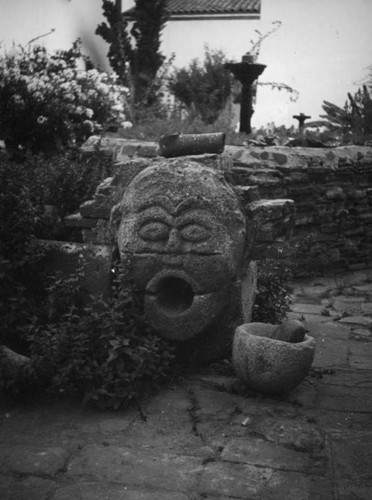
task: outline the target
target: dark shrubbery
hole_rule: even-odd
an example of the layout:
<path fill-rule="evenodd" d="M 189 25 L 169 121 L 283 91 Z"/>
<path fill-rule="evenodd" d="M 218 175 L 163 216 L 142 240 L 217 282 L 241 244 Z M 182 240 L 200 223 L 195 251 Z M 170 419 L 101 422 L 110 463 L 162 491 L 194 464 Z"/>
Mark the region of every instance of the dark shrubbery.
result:
<path fill-rule="evenodd" d="M 71 393 L 78 394 L 86 403 L 94 403 L 102 407 L 118 408 L 138 397 L 149 387 L 153 387 L 165 380 L 170 371 L 175 352 L 172 346 L 152 333 L 144 322 L 127 280 L 122 271 L 118 271 L 112 298 L 108 300 L 99 299 L 87 305 L 81 302 L 79 273 L 66 279 L 46 275 L 36 266 L 43 255 L 37 242 L 38 237 L 54 238 L 65 235 L 62 220 L 65 215 L 77 209 L 80 203 L 91 196 L 99 182 L 110 173 L 110 160 L 95 156 L 83 161 L 72 150 L 62 156 L 45 158 L 41 155 L 26 156 L 21 162 L 16 162 L 4 153 L 0 155 L 0 215 L 2 222 L 0 229 L 0 342 L 21 354 L 31 357 L 31 365 L 22 377 L 8 377 L 0 371 L 0 389 L 9 393 L 40 391 Z M 45 205 L 54 204 L 56 216 L 52 217 L 45 210 Z"/>
<path fill-rule="evenodd" d="M 284 320 L 290 308 L 292 287 L 291 289 L 290 282 L 293 277 L 293 273 L 291 268 L 286 260 L 265 259 L 258 262 L 258 268 L 257 294 L 253 311 L 252 321 L 277 324 Z"/>
<path fill-rule="evenodd" d="M 46 158 L 42 155 L 28 155 L 18 162 L 5 153 L 0 153 L 0 278 L 0 320 L 1 324 L 0 342 L 23 352 L 25 346 L 23 332 L 34 315 L 39 313 L 39 306 L 45 295 L 43 275 L 35 277 L 35 268 L 42 255 L 41 247 L 37 243 L 37 238 L 58 239 L 69 239 L 70 235 L 63 224 L 63 217 L 77 209 L 80 203 L 91 196 L 99 182 L 110 173 L 110 162 L 97 156 L 80 162 L 75 151 L 68 151 L 65 155 Z"/>
<path fill-rule="evenodd" d="M 27 339 L 31 355 L 33 376 L 50 392 L 76 394 L 86 403 L 91 403 L 103 408 L 116 409 L 125 406 L 134 399 L 138 398 L 148 390 L 167 380 L 172 370 L 174 358 L 174 349 L 172 345 L 154 334 L 145 323 L 141 315 L 129 282 L 125 281 L 125 274 L 120 267 L 114 285 L 112 298 L 107 300 L 99 299 L 82 307 L 79 303 L 79 274 L 67 280 L 55 280 L 49 288 L 46 306 L 48 317 L 41 320 L 35 320 L 29 329 Z"/>

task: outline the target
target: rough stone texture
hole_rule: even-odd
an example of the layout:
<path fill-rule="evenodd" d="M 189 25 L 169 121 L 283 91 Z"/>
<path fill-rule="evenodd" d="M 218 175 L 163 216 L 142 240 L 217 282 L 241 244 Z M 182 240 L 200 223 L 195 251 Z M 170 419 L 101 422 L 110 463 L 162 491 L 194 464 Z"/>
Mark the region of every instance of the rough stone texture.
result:
<path fill-rule="evenodd" d="M 161 452 L 150 454 L 143 451 L 122 447 L 113 448 L 106 446 L 88 445 L 69 463 L 68 476 L 85 476 L 99 481 L 116 482 L 123 482 L 128 485 L 149 488 L 157 488 L 172 491 L 176 484 L 179 491 L 186 491 L 195 488 L 199 474 L 202 470 L 202 464 L 200 459 L 192 457 L 187 457 L 165 454 Z M 139 472 L 137 464 L 142 464 Z"/>
<path fill-rule="evenodd" d="M 252 261 L 257 253 L 262 254 L 264 247 L 288 235 L 294 219 L 294 205 L 292 200 L 260 200 L 257 188 L 231 185 L 232 159 L 227 155 L 205 154 L 169 159 L 147 159 L 135 158 L 118 164 L 115 174 L 98 185 L 94 199 L 81 204 L 79 216 L 75 214 L 65 220 L 69 226 L 78 227 L 80 220 L 84 241 L 92 243 L 117 244 L 122 262 L 131 270 L 135 286 L 143 300 L 145 314 L 153 328 L 164 337 L 182 342 L 182 354 L 195 362 L 219 358 L 230 351 L 234 329 L 244 321 L 250 321 L 256 286 L 256 267 Z"/>
<path fill-rule="evenodd" d="M 50 499 L 53 500 L 154 500 L 154 498 L 161 500 L 187 500 L 190 498 L 182 493 L 174 491 L 172 492 L 160 491 L 154 492 L 153 490 L 135 489 L 126 485 L 108 483 L 104 483 L 100 482 L 85 482 L 59 488 Z"/>
<path fill-rule="evenodd" d="M 292 148 L 275 146 L 265 147 L 226 146 L 223 157 L 232 159 L 233 164 L 232 175 L 236 183 L 241 186 L 257 186 L 262 199 L 288 198 L 294 200 L 296 205 L 296 218 L 293 241 L 306 241 L 302 255 L 304 265 L 326 269 L 331 265 L 352 270 L 365 268 L 371 265 L 372 245 L 372 187 L 371 182 L 372 148 L 362 146 L 345 146 L 331 149 L 325 148 Z M 157 153 L 156 145 L 152 143 L 111 138 L 104 139 L 103 149 L 114 155 L 122 165 L 130 163 L 131 159 L 140 156 L 155 157 Z M 100 139 L 96 137 L 90 139 L 85 148 L 89 150 Z M 263 234 L 268 233 L 274 228 L 269 225 Z"/>
<path fill-rule="evenodd" d="M 296 206 L 296 220 L 292 243 L 307 239 L 302 256 L 303 263 L 310 267 L 326 268 L 330 265 L 352 269 L 371 266 L 372 245 L 372 196 L 371 181 L 372 151 L 370 147 L 351 146 L 328 149 L 274 147 L 258 148 L 246 148 L 238 146 L 227 146 L 225 150 L 234 160 L 233 174 L 238 184 L 258 185 L 261 197 L 271 199 L 277 197 L 294 199 Z M 306 254 L 310 252 L 311 256 L 306 260 Z"/>
<path fill-rule="evenodd" d="M 233 365 L 240 379 L 246 383 L 252 389 L 272 394 L 284 392 L 291 390 L 303 380 L 309 371 L 314 357 L 315 343 L 314 339 L 306 335 L 303 342 L 293 343 L 272 338 L 277 330 L 277 326 L 258 323 L 248 323 L 238 327 L 235 332 L 233 346 Z"/>
<path fill-rule="evenodd" d="M 55 476 L 57 472 L 64 468 L 69 456 L 68 452 L 61 448 L 45 448 L 41 446 L 39 448 L 22 445 L 0 445 L 0 473 L 5 474 L 9 472 L 22 475 L 26 474 L 38 476 Z"/>

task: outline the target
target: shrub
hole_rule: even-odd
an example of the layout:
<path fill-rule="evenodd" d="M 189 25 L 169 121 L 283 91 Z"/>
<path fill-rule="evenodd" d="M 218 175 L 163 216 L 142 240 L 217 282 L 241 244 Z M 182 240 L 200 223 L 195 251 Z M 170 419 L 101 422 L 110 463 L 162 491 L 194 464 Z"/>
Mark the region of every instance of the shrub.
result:
<path fill-rule="evenodd" d="M 36 242 L 37 234 L 43 220 L 43 209 L 37 198 L 33 195 L 27 174 L 20 165 L 9 161 L 5 155 L 0 153 L 0 221 L 0 321 L 1 325 L 0 336 L 0 343 L 7 343 L 14 347 L 19 347 L 20 336 L 15 334 L 27 323 L 38 284 L 36 280 L 32 279 L 32 267 L 41 255 Z"/>
<path fill-rule="evenodd" d="M 111 174 L 111 160 L 102 157 L 98 154 L 84 160 L 80 158 L 76 151 L 71 150 L 62 155 L 56 155 L 48 158 L 43 155 L 26 155 L 21 162 L 17 162 L 4 152 L 0 152 L 0 216 L 1 220 L 0 233 L 0 342 L 23 352 L 25 345 L 23 332 L 34 315 L 40 313 L 39 305 L 45 298 L 45 277 L 40 274 L 35 280 L 35 267 L 42 255 L 37 238 L 56 239 L 74 239 L 70 232 L 63 226 L 63 217 L 75 211 L 82 201 L 90 198 L 101 180 Z M 46 206 L 53 206 L 51 213 L 46 210 Z"/>
<path fill-rule="evenodd" d="M 284 320 L 290 308 L 292 289 L 290 285 L 290 281 L 293 277 L 293 273 L 291 268 L 286 260 L 263 259 L 258 262 L 258 269 L 257 292 L 256 298 L 253 310 L 252 321 L 277 324 Z"/>
<path fill-rule="evenodd" d="M 27 380 L 20 378 L 14 380 L 3 381 L 3 388 L 11 389 L 13 393 L 18 391 L 42 388 L 50 393 L 77 395 L 82 398 L 83 403 L 96 405 L 102 408 L 117 409 L 127 405 L 151 389 L 155 388 L 168 379 L 174 366 L 175 350 L 172 345 L 154 334 L 143 320 L 130 283 L 123 269 L 120 265 L 117 270 L 112 299 L 98 299 L 83 307 L 79 300 L 81 273 L 77 273 L 68 279 L 55 278 L 47 290 L 46 299 L 39 314 L 30 322 L 26 335 L 32 365 L 27 374 Z M 34 382 L 34 386 L 30 387 L 30 380 Z"/>
<path fill-rule="evenodd" d="M 81 143 L 91 134 L 112 127 L 117 128 L 125 121 L 124 104 L 127 88 L 116 84 L 116 77 L 94 69 L 84 70 L 79 68 L 83 59 L 77 41 L 71 50 L 49 54 L 45 48 L 40 46 L 15 47 L 9 52 L 4 51 L 0 57 L 0 138 L 4 140 L 7 147 L 29 149 L 34 152 L 43 151 L 55 151 L 62 147 Z"/>
<path fill-rule="evenodd" d="M 371 83 L 367 83 L 353 95 L 348 92 L 348 98 L 343 108 L 324 100 L 322 107 L 326 114 L 320 116 L 326 120 L 325 122 L 320 121 L 319 124 L 327 126 L 330 132 L 333 132 L 334 136 L 343 143 L 364 144 L 371 140 L 372 130 L 372 101 L 370 93 L 371 91 Z M 368 77 L 371 81 L 371 76 Z"/>
<path fill-rule="evenodd" d="M 198 116 L 207 124 L 211 124 L 216 121 L 218 117 L 224 108 L 231 93 L 232 77 L 229 72 L 225 67 L 226 59 L 222 51 L 214 51 L 206 48 L 203 63 L 201 64 L 198 59 L 194 59 L 190 64 L 188 68 L 177 69 L 170 78 L 169 85 L 169 90 L 185 107 L 191 116 Z"/>

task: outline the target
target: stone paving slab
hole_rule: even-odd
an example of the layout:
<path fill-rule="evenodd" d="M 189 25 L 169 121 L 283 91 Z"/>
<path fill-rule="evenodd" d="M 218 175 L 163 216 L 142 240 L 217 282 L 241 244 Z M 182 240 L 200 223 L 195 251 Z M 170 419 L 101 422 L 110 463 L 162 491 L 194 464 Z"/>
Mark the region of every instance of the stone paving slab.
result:
<path fill-rule="evenodd" d="M 88 478 L 92 478 L 97 481 L 120 482 L 133 486 L 163 489 L 172 491 L 177 484 L 177 490 L 183 491 L 195 488 L 202 469 L 202 462 L 200 458 L 166 454 L 162 449 L 155 453 L 147 453 L 140 449 L 134 449 L 122 447 L 110 446 L 88 445 L 71 461 L 67 469 L 67 476 L 72 477 L 78 476 Z"/>
<path fill-rule="evenodd" d="M 175 491 L 171 492 L 155 490 L 134 489 L 125 485 L 99 482 L 87 482 L 59 488 L 52 496 L 50 500 L 152 500 L 156 499 L 163 500 L 188 500 L 188 496 L 182 493 Z"/>
<path fill-rule="evenodd" d="M 53 477 L 66 466 L 70 454 L 62 448 L 50 448 L 22 445 L 0 445 L 0 474 L 14 473 L 15 474 L 41 476 L 48 476 Z"/>
<path fill-rule="evenodd" d="M 362 301 L 370 291 L 370 283 L 360 283 L 354 276 L 343 280 L 330 279 L 301 284 L 294 293 L 296 305 L 292 314 L 302 314 L 313 320 L 304 324 L 317 343 L 315 359 L 309 376 L 290 393 L 273 396 L 257 393 L 239 384 L 233 373 L 223 376 L 209 367 L 184 377 L 171 387 L 160 391 L 137 408 L 115 413 L 83 409 L 73 401 L 36 402 L 15 407 L 0 403 L 0 500 L 7 500 L 229 500 L 351 500 L 372 498 L 372 331 L 368 309 L 362 310 L 357 322 L 343 321 L 335 297 L 344 304 L 368 304 Z M 331 316 L 323 316 L 325 306 Z M 354 300 L 340 300 L 340 296 Z"/>
<path fill-rule="evenodd" d="M 221 455 L 221 459 L 228 462 L 235 462 L 273 468 L 274 469 L 294 471 L 305 471 L 308 469 L 310 460 L 308 455 L 304 453 L 280 446 L 274 443 L 269 442 L 263 439 L 250 436 L 245 438 L 233 438 L 227 441 Z"/>

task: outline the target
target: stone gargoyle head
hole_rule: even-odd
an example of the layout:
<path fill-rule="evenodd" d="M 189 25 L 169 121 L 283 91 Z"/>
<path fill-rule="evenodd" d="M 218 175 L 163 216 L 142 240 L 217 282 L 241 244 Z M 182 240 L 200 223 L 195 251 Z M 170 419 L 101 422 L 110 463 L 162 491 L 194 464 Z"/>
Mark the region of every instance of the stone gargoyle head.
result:
<path fill-rule="evenodd" d="M 218 156 L 204 164 L 193 157 L 184 157 L 156 160 L 133 177 L 126 187 L 119 206 L 119 220 L 116 209 L 117 229 L 117 244 L 122 260 L 131 264 L 135 288 L 143 298 L 144 312 L 151 326 L 162 336 L 179 342 L 187 356 L 196 360 L 211 360 L 226 354 L 230 348 L 234 331 L 238 324 L 250 320 L 255 291 L 255 267 L 252 262 L 260 228 L 270 223 L 271 230 L 278 227 L 278 221 L 288 226 L 293 217 L 293 202 L 286 200 L 267 202 L 260 200 L 256 188 L 244 187 L 235 187 L 227 181 Z"/>

